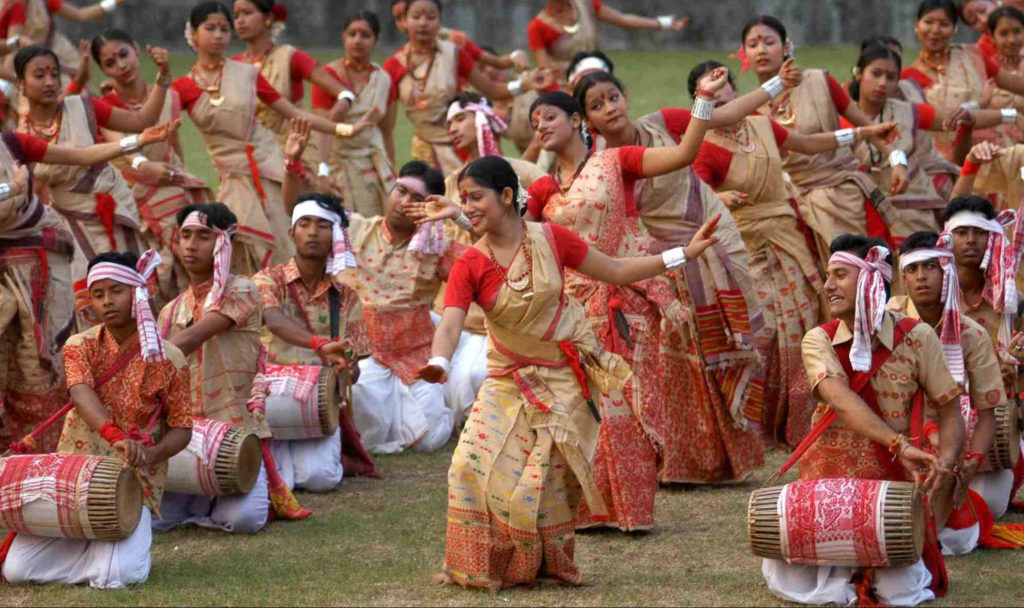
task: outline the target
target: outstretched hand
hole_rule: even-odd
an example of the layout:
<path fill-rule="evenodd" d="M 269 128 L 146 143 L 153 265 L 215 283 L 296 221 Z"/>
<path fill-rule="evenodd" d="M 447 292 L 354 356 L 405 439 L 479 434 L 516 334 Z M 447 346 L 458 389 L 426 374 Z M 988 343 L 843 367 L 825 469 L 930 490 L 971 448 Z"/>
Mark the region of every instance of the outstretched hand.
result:
<path fill-rule="evenodd" d="M 178 129 L 181 125 L 181 119 L 177 119 L 171 122 L 146 128 L 139 134 L 138 143 L 140 147 L 144 147 L 150 144 L 164 141 L 171 137 Z"/>
<path fill-rule="evenodd" d="M 462 213 L 461 207 L 449 198 L 438 195 L 429 195 L 424 200 L 407 203 L 404 214 L 418 225 L 436 221 L 449 219 L 456 220 Z"/>
<path fill-rule="evenodd" d="M 718 242 L 718 238 L 714 236 L 721 218 L 721 214 L 717 214 L 712 218 L 706 221 L 697 231 L 689 243 L 685 248 L 685 252 L 687 259 L 695 259 L 701 255 L 706 249 Z"/>
<path fill-rule="evenodd" d="M 151 45 L 147 45 L 147 51 L 158 70 L 159 75 L 165 76 L 170 74 L 169 57 L 169 53 L 167 49 L 160 47 L 155 47 Z"/>
<path fill-rule="evenodd" d="M 308 144 L 310 133 L 310 126 L 309 121 L 303 118 L 297 117 L 291 119 L 289 125 L 290 129 L 286 141 L 284 149 L 285 156 L 293 161 L 297 161 L 301 159 Z"/>

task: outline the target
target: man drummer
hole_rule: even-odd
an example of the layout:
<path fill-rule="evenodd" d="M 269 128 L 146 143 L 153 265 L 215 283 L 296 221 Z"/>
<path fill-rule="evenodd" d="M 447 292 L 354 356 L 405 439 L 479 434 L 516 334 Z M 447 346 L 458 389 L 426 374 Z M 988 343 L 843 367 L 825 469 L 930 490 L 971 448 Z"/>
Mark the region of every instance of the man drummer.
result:
<path fill-rule="evenodd" d="M 996 431 L 995 407 L 1006 403 L 1003 380 L 995 350 L 985 329 L 970 317 L 961 314 L 959 284 L 953 252 L 950 247 L 951 236 L 925 232 L 911 234 L 900 248 L 900 270 L 907 296 L 894 296 L 888 304 L 888 308 L 925 323 L 934 329 L 942 342 L 944 359 L 955 380 L 969 389 L 968 402 L 970 409 L 965 415 L 969 438 L 958 468 L 961 483 L 969 486 L 983 464 Z M 944 527 L 939 536 L 944 548 L 952 554 L 964 554 L 973 549 L 977 542 L 979 529 L 954 530 Z M 939 519 L 944 519 L 939 512 L 956 505 L 939 505 L 937 498 L 932 501 Z M 938 435 L 925 433 L 934 446 L 938 445 Z M 955 497 L 949 492 L 950 503 Z M 951 490 L 953 484 L 945 484 Z"/>
<path fill-rule="evenodd" d="M 1008 398 L 1014 401 L 1017 393 L 1017 364 L 1024 359 L 1024 338 L 1013 336 L 1014 330 L 1020 330 L 1016 302 L 1020 301 L 1014 288 L 1007 289 L 1002 286 L 1013 283 L 1020 253 L 1005 256 L 1014 246 L 1011 235 L 1005 232 L 1002 220 L 1008 223 L 1016 218 L 1014 211 L 1005 211 L 998 216 L 989 200 L 979 196 L 955 197 L 944 211 L 944 230 L 952 235 L 951 247 L 954 254 L 961 293 L 960 309 L 963 315 L 975 321 L 987 331 L 1001 367 L 1004 385 Z M 999 519 L 1005 514 L 1013 494 L 1014 479 L 1012 469 L 993 472 L 984 472 L 975 476 L 971 487 L 984 498 L 994 518 Z"/>
<path fill-rule="evenodd" d="M 248 406 L 260 356 L 259 331 L 261 324 L 261 307 L 257 288 L 248 278 L 230 275 L 231 239 L 237 228 L 236 216 L 224 205 L 216 202 L 188 205 L 177 214 L 179 233 L 175 251 L 190 280 L 188 289 L 164 307 L 159 316 L 160 333 L 188 357 L 196 416 L 238 425 L 262 438 L 270 437 L 265 421 L 251 412 Z M 239 496 L 212 497 L 180 494 L 168 495 L 163 520 L 153 525 L 162 530 L 189 523 L 233 533 L 254 533 L 263 528 L 268 518 L 269 498 L 267 466 L 263 466 L 250 493 Z"/>
<path fill-rule="evenodd" d="M 139 258 L 131 253 L 104 252 L 89 263 L 87 286 L 93 312 L 103 323 L 71 337 L 64 346 L 64 360 L 67 380 L 74 409 L 67 415 L 58 447 L 58 453 L 117 456 L 136 472 L 145 487 L 143 510 L 136 530 L 123 541 L 84 540 L 67 538 L 45 538 L 19 532 L 12 540 L 2 568 L 3 579 L 12 583 L 88 583 L 95 588 L 118 588 L 146 582 L 150 570 L 151 510 L 158 513 L 167 472 L 167 460 L 187 446 L 191 438 L 192 410 L 187 361 L 177 347 L 159 338 L 149 304 L 146 283 L 161 259 L 152 249 Z M 51 480 L 57 493 L 68 489 L 58 470 Z"/>
<path fill-rule="evenodd" d="M 833 240 L 824 291 L 833 321 L 810 331 L 803 339 L 802 355 L 808 380 L 820 401 L 813 415 L 815 426 L 805 442 L 811 443 L 800 463 L 801 480 L 841 478 L 908 480 L 914 477 L 928 491 L 938 478 L 950 474 L 961 453 L 964 429 L 957 402 L 961 389 L 946 368 L 938 336 L 926 325 L 884 308 L 891 278 L 891 254 L 879 239 L 847 234 Z M 770 590 L 781 598 L 800 603 L 848 605 L 855 600 L 876 599 L 892 605 L 914 605 L 944 594 L 946 579 L 942 556 L 932 534 L 923 559 L 911 566 L 860 571 L 844 567 L 816 566 L 764 559 L 762 570 Z M 940 437 L 937 457 L 911 445 L 910 434 L 921 426 L 925 408 L 937 421 Z M 818 424 L 830 408 L 838 419 L 823 432 Z"/>
<path fill-rule="evenodd" d="M 322 194 L 304 194 L 299 196 L 293 208 L 290 234 L 297 254 L 287 263 L 268 268 L 256 274 L 253 279 L 259 290 L 264 311 L 261 340 L 266 350 L 268 363 L 289 366 L 335 366 L 341 373 L 343 383 L 354 382 L 358 377 L 357 358 L 369 356 L 369 345 L 360 302 L 354 290 L 335 281 L 336 274 L 355 264 L 345 231 L 349 218 L 336 197 Z M 372 463 L 360 445 L 343 445 L 341 432 L 351 426 L 347 413 L 343 408 L 342 425 L 331 437 L 288 441 L 273 440 L 272 446 L 283 476 L 289 486 L 316 492 L 330 491 L 342 480 L 342 449 L 354 457 L 346 461 L 356 469 L 349 474 L 374 474 Z M 359 442 L 353 428 L 345 437 L 345 443 Z"/>

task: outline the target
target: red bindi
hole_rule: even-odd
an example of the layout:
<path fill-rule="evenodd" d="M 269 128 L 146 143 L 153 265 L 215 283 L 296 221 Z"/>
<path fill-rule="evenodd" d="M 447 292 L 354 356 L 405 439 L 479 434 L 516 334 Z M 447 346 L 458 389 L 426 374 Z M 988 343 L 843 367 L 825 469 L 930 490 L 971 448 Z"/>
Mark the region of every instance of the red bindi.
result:
<path fill-rule="evenodd" d="M 466 190 L 462 190 L 461 193 L 461 198 L 465 200 L 466 199 L 468 198 L 468 191 Z"/>

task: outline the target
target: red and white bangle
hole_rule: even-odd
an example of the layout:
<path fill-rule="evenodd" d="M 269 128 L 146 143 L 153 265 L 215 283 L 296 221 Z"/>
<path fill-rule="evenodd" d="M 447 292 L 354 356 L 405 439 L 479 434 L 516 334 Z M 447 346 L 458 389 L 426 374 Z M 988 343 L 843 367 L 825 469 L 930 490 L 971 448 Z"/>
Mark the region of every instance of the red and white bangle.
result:
<path fill-rule="evenodd" d="M 127 439 L 127 436 L 124 431 L 111 421 L 107 419 L 99 429 L 99 435 L 112 446 L 118 442 Z"/>
<path fill-rule="evenodd" d="M 303 164 L 300 160 L 294 160 L 286 157 L 284 165 L 287 173 L 296 177 L 305 178 L 306 174 Z"/>
<path fill-rule="evenodd" d="M 975 175 L 981 170 L 981 165 L 974 163 L 968 159 L 966 159 L 962 167 L 960 174 L 962 176 L 968 176 Z"/>
<path fill-rule="evenodd" d="M 320 351 L 323 347 L 331 342 L 331 340 L 317 335 L 313 335 L 310 340 L 310 348 L 315 352 L 319 354 Z"/>
<path fill-rule="evenodd" d="M 964 453 L 964 462 L 975 460 L 979 465 L 983 464 L 984 460 L 984 456 L 982 453 L 965 450 Z"/>

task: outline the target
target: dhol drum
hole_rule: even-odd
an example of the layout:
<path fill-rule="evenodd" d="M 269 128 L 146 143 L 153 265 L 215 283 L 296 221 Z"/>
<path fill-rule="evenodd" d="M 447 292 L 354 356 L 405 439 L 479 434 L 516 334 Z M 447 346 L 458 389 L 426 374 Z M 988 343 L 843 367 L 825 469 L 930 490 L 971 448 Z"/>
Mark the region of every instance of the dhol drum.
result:
<path fill-rule="evenodd" d="M 895 567 L 912 565 L 922 556 L 926 518 L 921 494 L 911 482 L 853 479 L 819 479 L 760 489 L 752 493 L 748 508 L 748 535 L 753 554 L 794 563 L 824 566 L 875 567 Z"/>
<path fill-rule="evenodd" d="M 990 448 L 987 455 L 987 461 L 994 471 L 1013 469 L 1019 459 L 1021 450 L 1017 408 L 1015 404 L 1001 404 L 994 408 L 996 420 L 996 431 Z"/>
<path fill-rule="evenodd" d="M 269 390 L 266 400 L 265 418 L 276 440 L 291 440 L 321 438 L 332 436 L 339 426 L 339 394 L 337 373 L 332 368 L 316 366 L 299 366 L 267 365 L 265 374 Z"/>
<path fill-rule="evenodd" d="M 259 474 L 262 458 L 258 437 L 238 426 L 214 420 L 197 418 L 193 422 L 192 438 L 187 448 L 170 458 L 165 488 L 169 492 L 213 496 L 234 495 L 248 493 L 254 486 Z"/>
<path fill-rule="evenodd" d="M 115 457 L 68 454 L 37 454 L 13 456 L 0 459 L 0 527 L 10 531 L 48 537 L 117 541 L 126 539 L 135 531 L 141 516 L 143 493 L 142 485 L 131 470 L 125 469 L 121 460 Z"/>

